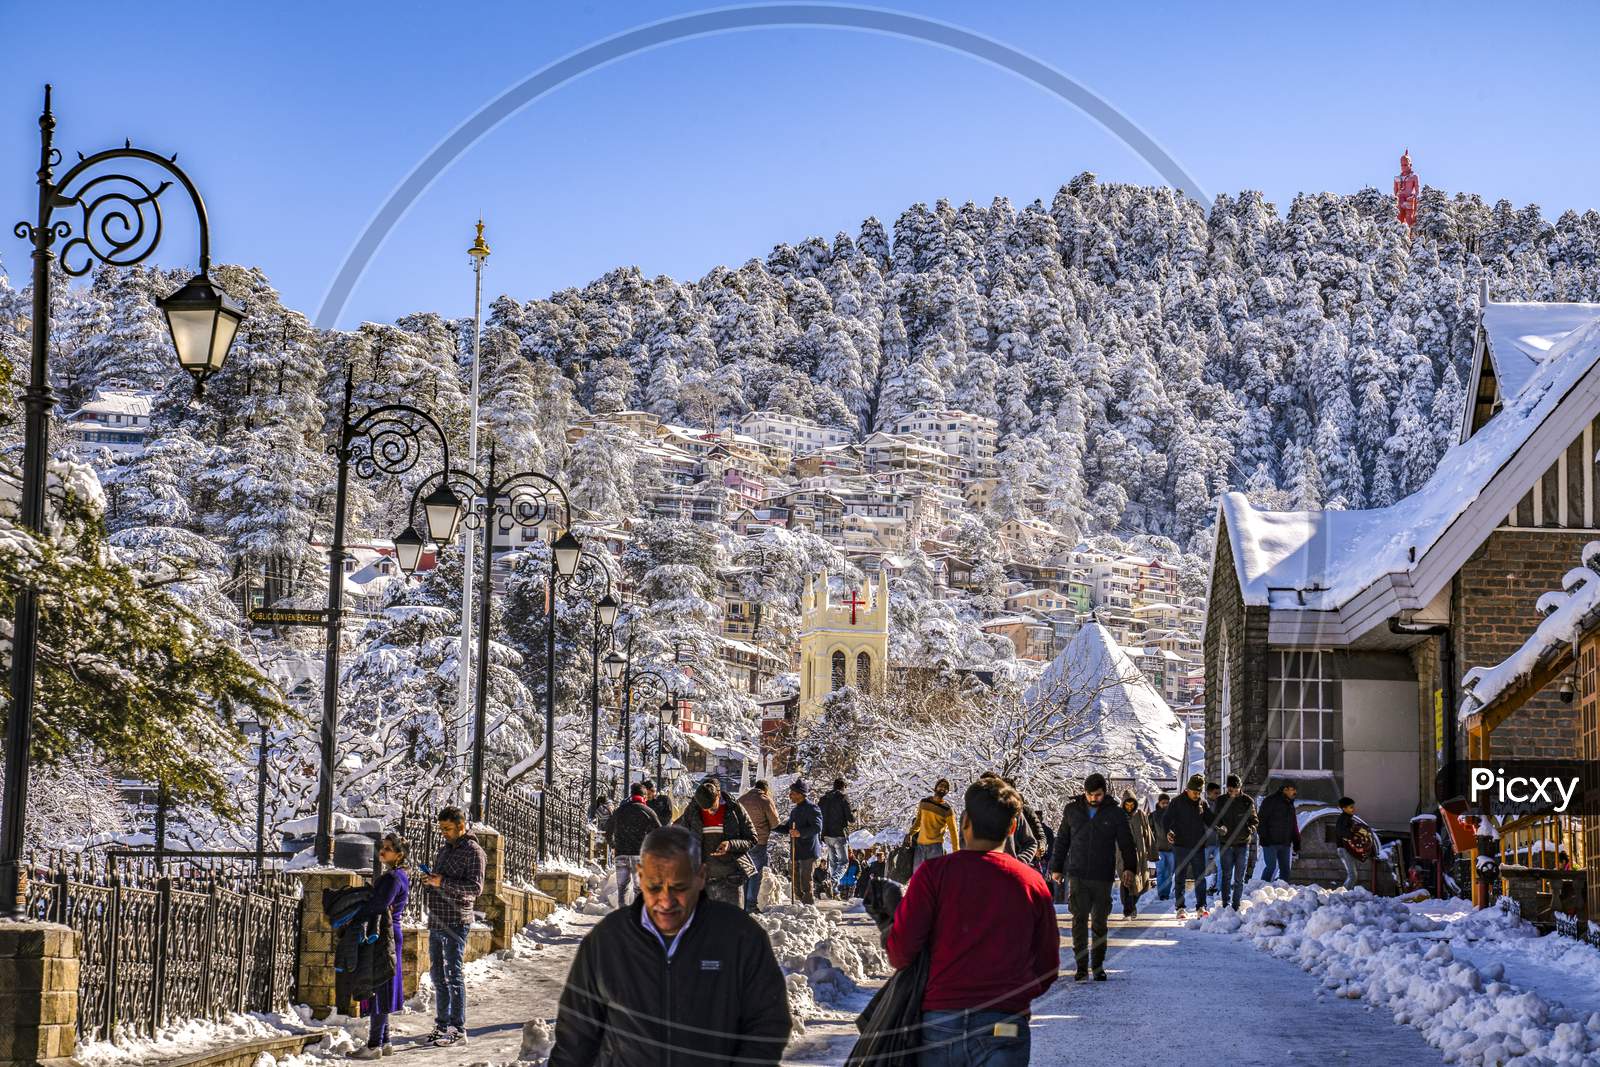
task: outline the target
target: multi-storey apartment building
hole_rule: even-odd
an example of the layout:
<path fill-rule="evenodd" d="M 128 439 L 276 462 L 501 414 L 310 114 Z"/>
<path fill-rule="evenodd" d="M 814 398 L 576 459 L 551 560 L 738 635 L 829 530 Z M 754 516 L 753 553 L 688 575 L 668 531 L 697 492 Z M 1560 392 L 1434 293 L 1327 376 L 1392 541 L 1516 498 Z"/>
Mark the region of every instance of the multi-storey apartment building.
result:
<path fill-rule="evenodd" d="M 893 432 L 898 435 L 910 435 L 920 438 L 952 458 L 965 475 L 974 476 L 988 473 L 993 467 L 997 438 L 997 422 L 992 419 L 952 409 L 923 409 L 905 416 L 895 422 Z"/>
<path fill-rule="evenodd" d="M 825 448 L 848 444 L 856 439 L 856 434 L 848 429 L 824 425 L 792 415 L 771 411 L 756 411 L 743 416 L 737 424 L 740 433 L 762 444 L 784 448 L 797 455 Z"/>

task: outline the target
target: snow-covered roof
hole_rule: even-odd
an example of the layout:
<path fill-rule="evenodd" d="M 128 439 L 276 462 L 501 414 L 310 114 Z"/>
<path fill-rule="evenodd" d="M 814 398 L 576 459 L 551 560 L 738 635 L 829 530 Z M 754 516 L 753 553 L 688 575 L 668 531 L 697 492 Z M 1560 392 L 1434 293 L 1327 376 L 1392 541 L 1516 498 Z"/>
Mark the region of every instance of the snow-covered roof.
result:
<path fill-rule="evenodd" d="M 142 391 L 97 390 L 96 395 L 69 418 L 76 420 L 89 415 L 101 415 L 120 414 L 132 417 L 148 418 L 151 413 L 154 393 Z"/>
<path fill-rule="evenodd" d="M 1488 344 L 1487 348 L 1503 400 L 1518 395 L 1558 343 L 1570 334 L 1600 317 L 1600 304 L 1588 303 L 1510 302 L 1489 304 L 1483 309 L 1481 321 Z"/>
<path fill-rule="evenodd" d="M 1388 507 L 1367 510 L 1270 512 L 1256 509 L 1241 492 L 1226 493 L 1218 505 L 1227 527 L 1235 566 L 1246 604 L 1325 611 L 1338 609 L 1386 575 L 1409 576 L 1458 519 L 1465 514 L 1600 360 L 1600 323 L 1592 322 L 1561 337 L 1518 394 L 1507 398 L 1504 409 L 1468 439 L 1449 448 L 1422 489 Z M 1498 494 L 1486 519 L 1496 525 L 1600 407 L 1600 390 L 1590 385 L 1582 409 L 1573 411 L 1574 431 L 1550 435 L 1548 456 L 1531 456 L 1532 474 L 1510 487 L 1513 495 Z M 1416 586 L 1424 604 L 1436 589 Z"/>
<path fill-rule="evenodd" d="M 1096 768 L 1109 776 L 1156 781 L 1175 780 L 1185 763 L 1185 728 L 1172 709 L 1103 625 L 1091 623 L 1082 626 L 1067 647 L 1046 667 L 1024 696 L 1030 707 L 1043 702 L 1055 702 L 1074 723 L 1071 730 L 1090 761 L 1100 760 Z"/>
<path fill-rule="evenodd" d="M 1569 570 L 1563 578 L 1562 589 L 1549 591 L 1539 597 L 1535 607 L 1543 619 L 1529 638 L 1507 658 L 1492 666 L 1471 668 L 1462 679 L 1463 701 L 1460 711 L 1464 717 L 1491 703 L 1501 695 L 1532 676 L 1540 661 L 1550 652 L 1560 647 L 1574 645 L 1600 611 L 1600 575 L 1594 568 L 1600 561 L 1600 541 L 1591 541 L 1582 550 L 1582 565 Z"/>

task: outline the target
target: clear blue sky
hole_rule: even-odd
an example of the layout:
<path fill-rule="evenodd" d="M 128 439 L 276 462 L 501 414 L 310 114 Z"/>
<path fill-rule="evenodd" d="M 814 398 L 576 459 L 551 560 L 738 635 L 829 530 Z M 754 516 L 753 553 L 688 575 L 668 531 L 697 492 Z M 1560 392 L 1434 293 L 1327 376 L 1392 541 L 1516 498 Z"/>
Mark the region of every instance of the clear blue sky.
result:
<path fill-rule="evenodd" d="M 494 251 L 486 287 L 527 299 L 587 281 L 617 264 L 688 279 L 815 233 L 829 237 L 875 213 L 888 224 L 911 201 L 1045 197 L 1081 169 L 1121 181 L 1158 181 L 1148 164 L 1078 111 L 1011 74 L 924 44 L 845 30 L 749 31 L 675 44 L 598 69 L 517 114 L 455 162 L 395 229 L 355 292 L 340 325 L 427 309 L 462 315 L 472 307 L 466 248 L 481 210 Z M 314 312 L 352 243 L 396 184 L 450 131 L 487 101 L 545 64 L 602 37 L 707 3 L 262 4 L 25 4 L 10 0 L 3 20 L 8 39 L 49 45 L 10 48 L 0 69 L 1 261 L 18 282 L 28 260 L 9 223 L 32 214 L 39 89 L 56 83 L 57 138 L 68 157 L 122 140 L 179 154 L 210 202 L 217 259 L 261 265 L 293 305 Z M 1594 182 L 1600 138 L 1592 48 L 1600 12 L 1588 6 L 1558 5 L 1541 12 L 1487 4 L 1425 5 L 1396 1 L 1343 8 L 1280 4 L 1162 5 L 925 2 L 889 5 L 973 29 L 1045 60 L 1107 99 L 1157 140 L 1212 193 L 1258 187 L 1282 207 L 1296 191 L 1386 186 L 1406 145 L 1428 184 L 1543 205 L 1547 216 L 1600 205 Z M 192 258 L 181 226 L 163 244 L 167 264 Z"/>

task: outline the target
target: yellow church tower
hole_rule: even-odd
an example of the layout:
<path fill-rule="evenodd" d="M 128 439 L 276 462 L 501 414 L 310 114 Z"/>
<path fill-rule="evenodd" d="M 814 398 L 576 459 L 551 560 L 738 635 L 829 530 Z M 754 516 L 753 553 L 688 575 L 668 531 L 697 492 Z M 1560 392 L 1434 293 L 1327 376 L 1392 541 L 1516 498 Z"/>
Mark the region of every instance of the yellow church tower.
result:
<path fill-rule="evenodd" d="M 886 571 L 881 570 L 868 599 L 866 589 L 851 591 L 846 597 L 836 600 L 831 595 L 827 570 L 807 580 L 801 606 L 799 715 L 801 719 L 821 713 L 823 701 L 829 693 L 849 685 L 870 692 L 884 685 L 888 663 L 889 597 Z"/>

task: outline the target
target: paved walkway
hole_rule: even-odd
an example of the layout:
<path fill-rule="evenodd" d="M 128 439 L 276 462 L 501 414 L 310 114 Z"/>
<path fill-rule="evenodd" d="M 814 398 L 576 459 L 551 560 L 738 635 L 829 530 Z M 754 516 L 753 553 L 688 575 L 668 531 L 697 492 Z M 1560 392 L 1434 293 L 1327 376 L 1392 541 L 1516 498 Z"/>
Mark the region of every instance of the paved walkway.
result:
<path fill-rule="evenodd" d="M 1320 995 L 1314 976 L 1232 937 L 1189 931 L 1176 922 L 1169 908 L 1128 923 L 1113 917 L 1107 961 L 1108 981 L 1077 983 L 1071 979 L 1070 916 L 1060 915 L 1065 973 L 1033 1009 L 1032 1067 L 1071 1067 L 1091 1062 L 1115 1063 L 1121 1067 L 1169 1067 L 1173 1063 L 1226 1064 L 1230 1067 L 1274 1067 L 1294 1063 L 1389 1063 L 1420 1067 L 1445 1061 L 1413 1028 L 1397 1025 L 1387 1012 L 1372 1010 L 1360 1002 Z M 851 1025 L 814 1025 L 807 1037 L 792 1046 L 786 1062 L 797 1066 L 841 1064 L 855 1037 Z"/>
<path fill-rule="evenodd" d="M 1283 1063 L 1401 1063 L 1417 1067 L 1444 1063 L 1418 1032 L 1359 1002 L 1320 995 L 1316 978 L 1233 937 L 1189 931 L 1178 923 L 1168 908 L 1131 922 L 1112 919 L 1107 983 L 1071 981 L 1070 916 L 1060 915 L 1065 973 L 1050 993 L 1034 1004 L 1033 1067 L 1062 1067 L 1104 1061 L 1124 1067 L 1167 1066 L 1175 1062 L 1224 1063 L 1232 1067 L 1280 1067 Z M 403 1067 L 454 1067 L 515 1062 L 520 1052 L 523 1022 L 531 1018 L 554 1019 L 563 979 L 578 941 L 596 919 L 575 921 L 570 934 L 548 937 L 511 960 L 484 960 L 469 967 L 469 1044 L 440 1050 L 415 1043 L 431 1028 L 431 1011 L 398 1016 L 394 1020 L 396 1059 Z M 807 1033 L 792 1043 L 783 1063 L 796 1067 L 820 1067 L 842 1063 L 855 1038 L 854 1023 L 835 1013 L 808 1021 Z M 872 926 L 863 914 L 843 917 L 863 937 L 872 936 Z M 871 990 L 864 990 L 854 1008 L 864 1004 Z"/>

